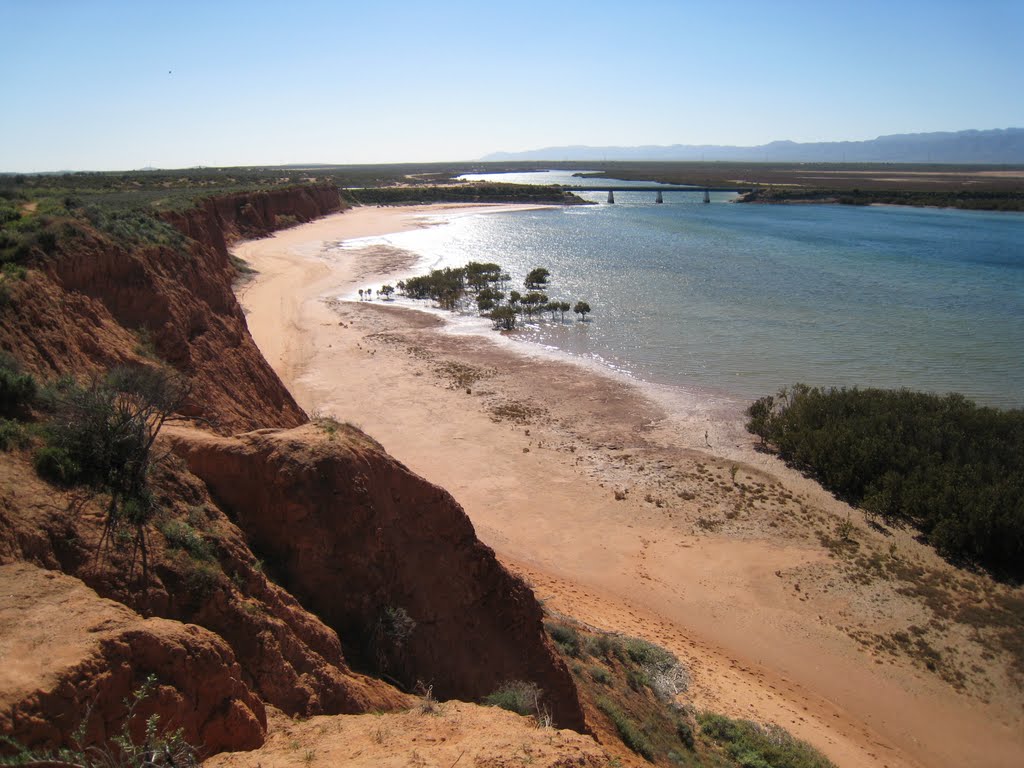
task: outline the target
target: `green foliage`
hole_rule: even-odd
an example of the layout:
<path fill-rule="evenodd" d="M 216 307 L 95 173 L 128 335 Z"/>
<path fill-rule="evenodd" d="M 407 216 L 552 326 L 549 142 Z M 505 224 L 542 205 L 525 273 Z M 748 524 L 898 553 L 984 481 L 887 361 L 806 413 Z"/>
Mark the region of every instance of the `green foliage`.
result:
<path fill-rule="evenodd" d="M 1024 579 L 1024 410 L 1001 411 L 978 406 L 958 394 L 939 396 L 903 390 L 818 389 L 796 384 L 790 391 L 756 401 L 748 410 L 748 429 L 773 445 L 787 462 L 814 475 L 830 490 L 891 523 L 909 523 L 924 532 L 930 542 L 946 556 L 980 564 L 999 576 Z"/>
<path fill-rule="evenodd" d="M 457 302 L 465 294 L 465 282 L 466 272 L 464 268 L 447 268 L 433 270 L 427 275 L 408 278 L 405 282 L 405 293 L 409 298 L 418 299 L 431 299 L 438 302 L 441 307 L 447 309 L 455 309 Z"/>
<path fill-rule="evenodd" d="M 102 204 L 95 204 L 84 209 L 84 215 L 96 229 L 127 245 L 159 245 L 180 248 L 184 246 L 185 240 L 184 235 L 170 224 L 156 216 L 153 211 L 135 207 L 122 208 L 114 205 Z"/>
<path fill-rule="evenodd" d="M 495 329 L 511 331 L 515 329 L 518 314 L 515 309 L 509 306 L 500 306 L 492 309 L 488 316 L 492 320 Z"/>
<path fill-rule="evenodd" d="M 587 314 L 592 311 L 590 305 L 584 301 L 578 301 L 573 308 L 573 313 L 580 315 L 580 320 L 585 320 Z"/>
<path fill-rule="evenodd" d="M 38 474 L 56 484 L 65 487 L 74 485 L 81 474 L 81 470 L 67 448 L 59 446 L 45 445 L 37 450 L 34 457 L 34 465 Z"/>
<path fill-rule="evenodd" d="M 9 224 L 17 221 L 21 218 L 21 214 L 14 202 L 0 197 L 0 228 L 5 227 Z"/>
<path fill-rule="evenodd" d="M 546 268 L 540 267 L 536 267 L 528 273 L 524 280 L 524 286 L 528 291 L 535 290 L 539 290 L 546 286 L 549 280 L 550 272 Z"/>
<path fill-rule="evenodd" d="M 425 275 L 416 276 L 398 284 L 408 298 L 435 301 L 444 309 L 455 310 L 474 302 L 481 315 L 490 319 L 496 330 L 511 331 L 515 329 L 522 313 L 532 318 L 536 313 L 547 310 L 551 312 L 553 321 L 559 311 L 563 317 L 570 307 L 569 302 L 559 301 L 549 302 L 547 294 L 535 289 L 546 285 L 550 277 L 549 269 L 541 267 L 533 268 L 524 281 L 527 288 L 535 288 L 524 294 L 512 289 L 506 296 L 504 289 L 511 278 L 498 264 L 490 263 L 469 262 L 465 267 L 436 269 Z M 587 302 L 578 302 L 575 311 L 584 315 L 591 311 Z M 359 290 L 361 299 L 364 292 Z"/>
<path fill-rule="evenodd" d="M 157 678 L 151 674 L 134 693 L 124 701 L 128 711 L 120 730 L 110 738 L 109 743 L 87 746 L 83 744 L 91 709 L 87 709 L 85 717 L 74 734 L 72 747 L 49 752 L 30 751 L 6 736 L 0 736 L 0 746 L 11 748 L 12 754 L 0 757 L 0 766 L 50 766 L 57 768 L 197 768 L 199 761 L 197 750 L 185 740 L 183 730 L 166 731 L 160 727 L 160 717 L 154 713 L 145 722 L 145 728 L 141 741 L 132 737 L 132 726 L 138 716 L 137 709 L 156 690 Z"/>
<path fill-rule="evenodd" d="M 545 627 L 549 634 L 561 651 L 565 654 L 572 657 L 577 658 L 581 655 L 581 639 L 578 631 L 570 625 L 552 621 L 545 621 Z"/>
<path fill-rule="evenodd" d="M 194 559 L 200 561 L 212 562 L 216 560 L 215 550 L 212 544 L 208 541 L 188 523 L 182 520 L 170 518 L 158 522 L 158 529 L 163 535 L 169 547 L 185 551 Z"/>
<path fill-rule="evenodd" d="M 25 425 L 18 421 L 0 418 L 0 450 L 6 451 L 13 447 L 25 448 L 30 443 L 27 435 Z"/>
<path fill-rule="evenodd" d="M 586 652 L 592 656 L 610 659 L 614 656 L 622 652 L 622 648 L 621 644 L 613 635 L 606 633 L 601 633 L 588 636 L 585 644 Z"/>
<path fill-rule="evenodd" d="M 192 560 L 184 574 L 184 588 L 195 602 L 201 602 L 211 595 L 221 580 L 222 572 L 217 563 L 197 560 Z"/>
<path fill-rule="evenodd" d="M 0 417 L 9 417 L 24 414 L 28 407 L 32 405 L 38 390 L 38 386 L 34 378 L 30 374 L 20 373 L 20 367 L 15 359 L 6 353 L 0 353 Z"/>
<path fill-rule="evenodd" d="M 232 265 L 241 278 L 248 277 L 259 273 L 258 271 L 251 266 L 247 261 L 232 253 L 229 254 L 229 259 Z"/>
<path fill-rule="evenodd" d="M 629 718 L 608 698 L 598 698 L 597 707 L 611 720 L 624 744 L 633 751 L 652 763 L 655 758 L 655 750 L 647 736 L 643 734 L 633 721 Z"/>
<path fill-rule="evenodd" d="M 515 680 L 506 683 L 498 689 L 484 698 L 483 703 L 490 706 L 495 706 L 526 716 L 537 716 L 541 714 L 540 702 L 542 697 L 542 691 L 535 683 L 519 680 Z"/>
<path fill-rule="evenodd" d="M 869 205 L 873 204 L 939 207 L 946 207 L 974 210 L 1024 211 L 1024 194 L 1018 190 L 914 190 L 880 189 L 875 190 L 855 189 L 840 190 L 827 188 L 818 189 L 771 187 L 747 193 L 743 202 L 818 202 L 827 203 L 836 202 L 846 205 Z"/>
<path fill-rule="evenodd" d="M 60 485 L 82 485 L 109 495 L 101 547 L 110 544 L 110 537 L 126 526 L 134 532 L 135 551 L 141 552 L 144 572 L 147 566 L 144 528 L 152 519 L 155 509 L 148 483 L 152 446 L 162 425 L 183 400 L 187 391 L 181 380 L 159 368 L 116 368 L 84 388 L 68 381 L 55 395 L 55 413 L 44 428 L 45 445 L 36 453 L 36 468 L 41 475 Z"/>
<path fill-rule="evenodd" d="M 182 385 L 163 371 L 151 368 L 116 368 L 103 378 L 84 387 L 70 383 L 58 396 L 57 412 L 45 427 L 46 446 L 64 452 L 78 469 L 69 481 L 129 497 L 140 493 L 149 467 L 149 453 L 157 432 L 183 395 Z"/>
<path fill-rule="evenodd" d="M 778 726 L 762 726 L 746 720 L 733 720 L 724 716 L 710 713 L 697 715 L 702 734 L 723 746 L 730 757 L 745 768 L 828 768 L 834 766 L 825 756 L 806 743 L 796 739 Z"/>

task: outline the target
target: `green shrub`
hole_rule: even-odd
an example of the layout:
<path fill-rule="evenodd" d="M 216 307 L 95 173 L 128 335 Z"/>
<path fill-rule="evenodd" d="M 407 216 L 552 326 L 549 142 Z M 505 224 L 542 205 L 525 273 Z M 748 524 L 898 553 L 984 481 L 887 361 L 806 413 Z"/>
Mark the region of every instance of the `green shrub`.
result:
<path fill-rule="evenodd" d="M 45 479 L 59 486 L 66 487 L 73 486 L 81 475 L 81 469 L 65 447 L 51 445 L 44 445 L 37 450 L 34 457 L 34 465 L 38 474 Z"/>
<path fill-rule="evenodd" d="M 0 418 L 0 450 L 6 451 L 13 447 L 25 448 L 29 443 L 25 427 L 21 422 Z"/>
<path fill-rule="evenodd" d="M 588 638 L 586 645 L 586 652 L 592 656 L 610 659 L 617 656 L 622 658 L 624 653 L 621 642 L 613 635 L 606 633 L 602 633 Z"/>
<path fill-rule="evenodd" d="M 624 640 L 623 644 L 627 657 L 637 664 L 644 666 L 658 666 L 676 663 L 676 657 L 668 651 L 643 639 L 630 637 Z"/>
<path fill-rule="evenodd" d="M 653 762 L 655 758 L 655 750 L 650 741 L 630 719 L 626 716 L 608 698 L 599 698 L 597 702 L 598 709 L 604 713 L 614 725 L 621 739 L 627 747 L 647 760 Z"/>
<path fill-rule="evenodd" d="M 205 539 L 189 524 L 183 521 L 174 519 L 169 519 L 159 523 L 158 528 L 171 548 L 183 550 L 196 560 L 211 562 L 216 560 L 214 548 L 210 542 Z"/>
<path fill-rule="evenodd" d="M 528 681 L 514 680 L 505 684 L 495 691 L 484 698 L 484 704 L 499 707 L 526 716 L 536 716 L 540 714 L 540 701 L 542 697 L 542 691 L 536 684 Z"/>
<path fill-rule="evenodd" d="M 29 374 L 21 374 L 18 362 L 8 354 L 0 353 L 0 416 L 8 417 L 18 415 L 33 403 L 38 389 L 35 379 Z"/>
<path fill-rule="evenodd" d="M 567 655 L 576 658 L 580 656 L 582 647 L 580 635 L 576 629 L 569 625 L 550 621 L 545 623 L 545 627 L 552 638 L 561 651 Z"/>
<path fill-rule="evenodd" d="M 640 692 L 645 688 L 650 686 L 650 677 L 641 669 L 631 668 L 626 671 L 626 680 L 628 685 L 633 691 Z"/>
<path fill-rule="evenodd" d="M 798 385 L 778 396 L 761 398 L 748 409 L 748 429 L 775 447 L 788 464 L 812 473 L 827 489 L 890 523 L 915 525 L 941 553 L 950 558 L 975 562 L 999 576 L 1024 579 L 1024 418 L 1024 410 L 1003 411 L 978 406 L 958 394 L 940 396 L 902 390 L 819 389 Z"/>
<path fill-rule="evenodd" d="M 157 510 L 148 484 L 152 461 L 151 449 L 164 422 L 184 399 L 187 389 L 179 379 L 163 370 L 155 368 L 117 368 L 85 388 L 71 382 L 54 389 L 55 413 L 43 429 L 45 443 L 36 454 L 35 465 L 40 475 L 62 485 L 83 485 L 107 495 L 103 532 L 99 544 L 101 551 L 119 542 L 124 535 L 130 535 L 134 546 L 130 548 L 133 566 L 136 553 L 141 556 L 144 580 L 147 572 L 147 550 L 145 530 Z"/>
<path fill-rule="evenodd" d="M 676 724 L 676 735 L 680 742 L 688 749 L 692 751 L 695 747 L 695 737 L 692 726 L 685 720 L 679 719 Z"/>
<path fill-rule="evenodd" d="M 612 685 L 613 679 L 611 673 L 603 667 L 598 665 L 592 665 L 588 667 L 588 673 L 593 680 L 603 685 Z"/>
<path fill-rule="evenodd" d="M 191 560 L 189 566 L 184 575 L 184 587 L 193 600 L 198 601 L 204 600 L 214 591 L 221 580 L 222 572 L 217 564 L 205 561 Z"/>
<path fill-rule="evenodd" d="M 733 720 L 724 716 L 710 713 L 697 715 L 702 734 L 723 746 L 730 757 L 742 766 L 753 768 L 834 768 L 834 764 L 810 745 L 793 737 L 787 732 L 777 726 L 762 726 L 746 720 Z"/>

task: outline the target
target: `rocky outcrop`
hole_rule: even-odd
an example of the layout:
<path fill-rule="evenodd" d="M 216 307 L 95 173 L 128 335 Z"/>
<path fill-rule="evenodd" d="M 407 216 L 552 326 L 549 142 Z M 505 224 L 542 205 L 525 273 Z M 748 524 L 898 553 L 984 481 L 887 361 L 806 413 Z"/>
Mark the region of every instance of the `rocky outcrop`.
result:
<path fill-rule="evenodd" d="M 140 613 L 199 625 L 219 635 L 230 647 L 242 668 L 242 678 L 264 701 L 291 715 L 387 711 L 408 706 L 410 698 L 382 681 L 354 673 L 347 665 L 337 633 L 301 606 L 292 595 L 268 579 L 262 565 L 249 550 L 244 533 L 215 506 L 202 483 L 177 462 L 165 462 L 158 467 L 151 484 L 162 512 L 156 526 L 148 532 L 149 569 L 143 578 L 137 557 L 133 563 L 130 546 L 100 550 L 104 513 L 100 500 L 57 491 L 40 480 L 26 461 L 9 454 L 0 465 L 0 563 L 30 562 L 77 576 L 100 595 L 117 601 Z M 183 547 L 182 543 L 191 543 L 193 552 Z"/>
<path fill-rule="evenodd" d="M 290 431 L 262 430 L 228 440 L 193 431 L 174 431 L 169 438 L 192 472 L 206 482 L 214 499 L 248 535 L 253 550 L 273 563 L 285 587 L 340 635 L 347 651 L 408 687 L 420 680 L 442 698 L 479 699 L 512 679 L 532 680 L 542 687 L 555 721 L 563 727 L 585 730 L 581 707 L 569 672 L 547 643 L 543 630 L 541 609 L 528 588 L 501 567 L 491 550 L 478 540 L 467 516 L 451 495 L 410 472 L 367 436 L 352 427 L 330 423 L 325 428 L 312 424 Z"/>
<path fill-rule="evenodd" d="M 72 745 L 72 736 L 85 720 L 83 746 L 105 743 L 120 731 L 128 712 L 124 701 L 153 674 L 157 687 L 139 706 L 130 726 L 138 739 L 149 715 L 158 714 L 162 729 L 183 729 L 184 738 L 207 755 L 222 751 L 252 749 L 263 743 L 267 728 L 263 704 L 242 680 L 240 667 L 224 641 L 204 628 L 161 619 L 143 619 L 122 605 L 101 598 L 77 579 L 23 563 L 0 566 L 0 727 L 0 731 L 30 749 L 50 749 Z"/>

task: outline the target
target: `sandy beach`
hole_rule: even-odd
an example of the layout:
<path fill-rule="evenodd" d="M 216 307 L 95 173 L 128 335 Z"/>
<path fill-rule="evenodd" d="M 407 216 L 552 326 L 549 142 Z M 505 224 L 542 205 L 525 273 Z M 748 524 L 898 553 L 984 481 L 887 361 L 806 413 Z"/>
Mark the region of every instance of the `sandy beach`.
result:
<path fill-rule="evenodd" d="M 694 677 L 689 696 L 695 706 L 778 724 L 821 749 L 840 766 L 1016 766 L 1024 764 L 1024 696 L 1007 659 L 987 633 L 940 617 L 906 581 L 872 577 L 871 558 L 889 558 L 954 583 L 964 599 L 997 598 L 1007 590 L 982 576 L 954 571 L 905 531 L 879 531 L 812 482 L 757 449 L 736 415 L 718 403 L 651 388 L 489 337 L 446 333 L 443 318 L 378 301 L 344 301 L 337 298 L 412 268 L 415 256 L 392 248 L 328 249 L 329 244 L 430 225 L 432 217 L 516 210 L 511 206 L 420 206 L 404 208 L 356 208 L 234 248 L 259 274 L 238 288 L 250 330 L 261 350 L 306 412 L 354 423 L 414 471 L 451 492 L 467 511 L 479 535 L 510 569 L 523 575 L 549 608 L 602 628 L 644 637 L 675 651 Z M 835 527 L 850 519 L 857 556 L 836 551 Z M 924 642 L 943 660 L 933 670 L 913 652 Z M 903 648 L 898 636 L 909 629 L 921 643 Z"/>

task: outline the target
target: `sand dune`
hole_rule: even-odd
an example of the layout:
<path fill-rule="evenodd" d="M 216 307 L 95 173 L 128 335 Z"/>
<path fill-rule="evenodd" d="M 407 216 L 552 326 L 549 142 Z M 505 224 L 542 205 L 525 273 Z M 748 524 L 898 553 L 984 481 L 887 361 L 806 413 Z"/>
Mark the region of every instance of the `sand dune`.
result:
<path fill-rule="evenodd" d="M 412 255 L 382 247 L 340 251 L 324 248 L 329 243 L 427 225 L 431 215 L 467 212 L 444 205 L 410 208 L 359 208 L 235 248 L 261 274 L 240 290 L 251 331 L 262 351 L 306 410 L 355 423 L 416 472 L 448 489 L 465 506 L 481 539 L 531 582 L 549 607 L 603 628 L 640 635 L 673 649 L 692 669 L 694 705 L 781 725 L 814 744 L 842 766 L 1014 766 L 1024 764 L 1024 697 L 1004 655 L 987 634 L 940 616 L 908 582 L 878 575 L 877 562 L 913 566 L 956 588 L 951 599 L 993 598 L 1007 591 L 982 577 L 957 574 L 904 531 L 880 532 L 813 483 L 756 450 L 731 404 L 652 389 L 495 339 L 446 333 L 439 317 L 379 302 L 339 301 L 356 287 L 381 284 L 377 276 L 412 268 Z M 851 543 L 837 546 L 837 525 L 848 518 L 854 525 Z M 914 653 L 923 644 L 941 654 L 938 665 Z M 921 642 L 900 645 L 907 631 Z"/>

